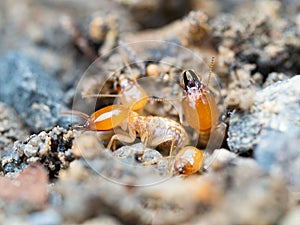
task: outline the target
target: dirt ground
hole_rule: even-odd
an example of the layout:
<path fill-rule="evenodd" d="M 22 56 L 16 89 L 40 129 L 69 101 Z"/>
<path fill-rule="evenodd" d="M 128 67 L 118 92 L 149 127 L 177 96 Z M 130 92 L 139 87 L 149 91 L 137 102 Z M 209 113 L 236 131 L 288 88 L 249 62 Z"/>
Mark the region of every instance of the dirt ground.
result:
<path fill-rule="evenodd" d="M 24 224 L 45 225 L 74 224 L 197 224 L 290 225 L 299 223 L 300 217 L 300 58 L 300 2 L 295 0 L 259 1 L 213 0 L 209 1 L 193 0 L 104 0 L 100 1 L 86 0 L 27 0 L 17 1 L 1 0 L 0 6 L 0 224 Z M 115 108 L 105 111 L 100 115 L 114 118 L 101 124 L 101 131 L 92 126 L 93 113 L 113 104 Z M 122 138 L 107 148 L 114 134 L 127 135 L 132 125 L 137 134 L 132 141 Z M 130 92 L 119 92 L 128 85 L 134 89 Z M 200 111 L 193 108 L 193 100 L 200 106 Z M 170 154 L 173 139 L 176 147 Z"/>

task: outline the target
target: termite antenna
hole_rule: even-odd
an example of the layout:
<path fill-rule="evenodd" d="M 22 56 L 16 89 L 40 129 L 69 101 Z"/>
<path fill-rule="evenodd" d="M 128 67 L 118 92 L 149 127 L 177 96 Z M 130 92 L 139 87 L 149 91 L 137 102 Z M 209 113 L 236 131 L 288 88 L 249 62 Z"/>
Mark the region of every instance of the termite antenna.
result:
<path fill-rule="evenodd" d="M 135 77 L 132 75 L 134 75 L 130 65 L 129 64 L 127 60 L 128 59 L 126 59 L 123 57 L 122 56 L 125 65 L 132 77 Z"/>
<path fill-rule="evenodd" d="M 80 128 L 80 129 L 85 128 L 83 125 L 79 125 L 75 124 L 77 125 L 72 125 L 72 127 L 73 129 Z"/>
<path fill-rule="evenodd" d="M 115 97 L 113 98 L 117 97 L 121 97 L 121 95 L 117 94 L 86 94 L 81 96 L 83 97 L 81 98 L 90 98 L 97 97 L 95 98 L 102 97 Z"/>
<path fill-rule="evenodd" d="M 60 111 L 59 114 L 70 115 L 74 115 L 84 119 L 84 120 L 88 120 L 89 118 L 90 117 L 86 114 L 82 112 L 73 110 L 62 110 L 64 111 Z"/>
<path fill-rule="evenodd" d="M 179 97 L 174 99 L 163 98 L 155 96 L 149 96 L 148 99 L 149 101 L 158 102 L 173 102 L 180 101 L 185 97 L 181 96 L 183 97 Z"/>
<path fill-rule="evenodd" d="M 211 60 L 209 67 L 209 73 L 207 82 L 206 86 L 208 86 L 210 81 L 211 76 L 213 71 L 213 69 L 215 62 L 215 57 L 212 57 Z"/>
<path fill-rule="evenodd" d="M 85 39 L 79 30 L 78 30 L 73 22 L 70 17 L 64 16 L 66 17 L 63 17 L 61 22 L 64 29 L 66 29 L 72 38 L 74 43 L 91 61 L 95 61 L 98 57 L 89 45 L 87 40 Z"/>
<path fill-rule="evenodd" d="M 133 49 L 126 43 L 121 40 L 120 39 L 119 44 L 125 52 L 129 58 L 131 60 L 136 62 L 136 65 L 140 71 L 142 76 L 145 76 L 146 74 L 146 72 L 145 67 L 143 62 L 139 62 L 140 60 L 139 61 L 138 57 Z"/>

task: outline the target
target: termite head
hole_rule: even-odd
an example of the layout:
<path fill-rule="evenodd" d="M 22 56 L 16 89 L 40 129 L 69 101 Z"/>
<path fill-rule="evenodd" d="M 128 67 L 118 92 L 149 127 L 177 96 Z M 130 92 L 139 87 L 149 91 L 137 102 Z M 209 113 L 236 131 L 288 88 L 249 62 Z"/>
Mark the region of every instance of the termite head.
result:
<path fill-rule="evenodd" d="M 203 157 L 203 153 L 198 149 L 192 146 L 187 146 L 185 147 L 179 151 L 175 158 L 174 166 L 175 174 L 188 175 L 196 173 L 202 167 L 204 159 Z"/>
<path fill-rule="evenodd" d="M 115 84 L 114 83 L 115 88 L 119 94 L 123 93 L 123 92 L 132 87 L 135 83 L 136 82 L 128 78 L 123 74 L 122 74 L 118 77 L 116 77 Z"/>
<path fill-rule="evenodd" d="M 198 83 L 199 85 L 200 81 L 194 70 L 184 70 L 181 75 L 181 86 L 185 89 L 183 90 L 187 90 L 188 85 L 189 86 L 193 87 L 194 86 Z"/>
<path fill-rule="evenodd" d="M 181 81 L 181 85 L 184 90 L 185 93 L 189 95 L 193 94 L 194 93 L 198 93 L 204 90 L 207 90 L 206 85 L 203 83 L 201 81 L 198 76 L 195 72 L 194 70 L 184 70 L 182 73 Z"/>
<path fill-rule="evenodd" d="M 148 100 L 148 96 L 146 92 L 136 81 L 137 80 L 131 79 L 129 78 L 124 75 L 122 75 L 118 78 L 116 78 L 116 83 L 115 81 L 116 88 L 118 92 L 120 95 L 120 100 L 122 104 L 123 105 L 135 111 L 141 109 L 146 105 Z"/>
<path fill-rule="evenodd" d="M 193 90 L 204 91 L 208 90 L 208 87 L 212 73 L 213 68 L 215 60 L 213 56 L 212 58 L 209 67 L 210 68 L 208 78 L 206 84 L 204 84 L 194 70 L 190 69 L 191 70 L 184 70 L 181 75 L 181 85 L 184 90 L 187 94 L 190 94 Z"/>
<path fill-rule="evenodd" d="M 174 170 L 175 174 L 181 174 L 179 175 L 186 174 L 189 169 L 186 167 L 191 167 L 191 165 L 186 163 L 186 160 L 182 159 L 179 159 L 175 161 L 174 166 Z"/>

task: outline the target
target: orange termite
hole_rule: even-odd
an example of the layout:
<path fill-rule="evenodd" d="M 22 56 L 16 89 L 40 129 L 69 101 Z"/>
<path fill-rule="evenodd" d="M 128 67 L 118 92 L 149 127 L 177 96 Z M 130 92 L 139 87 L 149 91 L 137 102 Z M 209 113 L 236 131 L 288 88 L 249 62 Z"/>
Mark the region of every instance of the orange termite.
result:
<path fill-rule="evenodd" d="M 210 66 L 209 78 L 206 84 L 204 84 L 193 70 L 186 70 L 182 72 L 182 76 L 181 85 L 185 91 L 183 93 L 184 97 L 182 102 L 185 118 L 187 123 L 199 133 L 199 143 L 202 147 L 206 145 L 210 135 L 211 131 L 217 123 L 219 119 L 219 114 L 216 102 L 212 93 L 208 88 L 209 79 L 211 75 L 214 62 L 214 58 L 213 57 Z"/>
<path fill-rule="evenodd" d="M 115 94 L 98 94 L 84 95 L 84 97 L 118 97 L 120 100 L 121 104 L 131 109 L 132 110 L 137 111 L 141 109 L 146 105 L 148 100 L 148 96 L 146 92 L 143 87 L 139 85 L 135 79 L 132 79 L 127 76 L 123 74 L 120 75 L 120 76 L 116 78 L 115 85 L 116 91 L 117 89 L 118 94 L 114 95 Z M 132 76 L 133 73 L 130 67 L 126 61 L 126 66 Z"/>
<path fill-rule="evenodd" d="M 123 105 L 110 105 L 95 112 L 89 116 L 83 113 L 75 111 L 63 111 L 62 114 L 72 114 L 80 117 L 86 120 L 82 127 L 89 130 L 100 131 L 104 131 L 111 130 L 120 126 L 124 130 L 129 132 L 124 133 L 124 132 L 113 135 L 107 147 L 109 150 L 116 140 L 122 141 L 128 143 L 133 143 L 135 140 L 138 133 L 141 140 L 145 147 L 148 146 L 155 147 L 163 143 L 170 143 L 170 155 L 174 149 L 184 147 L 189 141 L 189 137 L 185 130 L 180 124 L 173 120 L 157 116 L 143 116 Z"/>
<path fill-rule="evenodd" d="M 175 174 L 190 175 L 195 173 L 198 172 L 203 165 L 204 161 L 204 157 L 202 151 L 195 147 L 191 146 L 186 146 L 178 152 L 176 156 L 175 155 L 174 170 Z"/>

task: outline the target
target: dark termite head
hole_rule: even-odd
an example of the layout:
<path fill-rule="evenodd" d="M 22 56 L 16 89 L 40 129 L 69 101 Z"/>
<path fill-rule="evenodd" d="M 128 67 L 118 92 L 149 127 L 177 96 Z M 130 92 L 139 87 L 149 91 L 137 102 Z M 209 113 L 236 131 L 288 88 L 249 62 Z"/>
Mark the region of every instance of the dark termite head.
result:
<path fill-rule="evenodd" d="M 185 160 L 181 159 L 177 160 L 176 160 L 174 164 L 174 173 L 176 174 L 181 174 L 179 175 L 184 174 L 186 173 L 186 164 Z"/>
<path fill-rule="evenodd" d="M 191 88 L 195 88 L 202 89 L 206 88 L 209 84 L 212 73 L 213 67 L 215 62 L 215 58 L 213 57 L 212 56 L 211 62 L 209 66 L 209 73 L 208 78 L 206 83 L 205 85 L 202 81 L 201 83 L 201 78 L 195 71 L 191 69 L 187 70 L 184 70 L 181 75 L 181 84 L 182 88 L 186 91 Z"/>
<path fill-rule="evenodd" d="M 182 72 L 181 79 L 181 87 L 186 91 L 188 91 L 189 88 L 198 87 L 201 83 L 200 79 L 199 78 L 195 72 L 194 70 L 185 70 Z"/>

